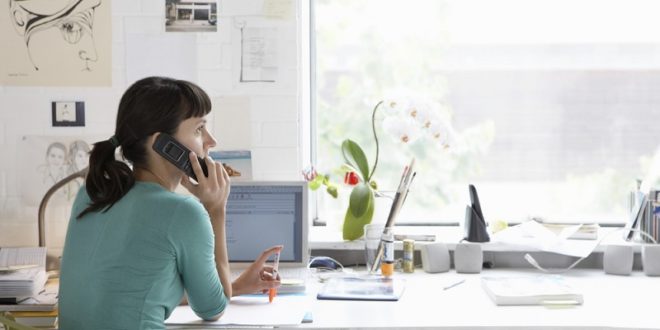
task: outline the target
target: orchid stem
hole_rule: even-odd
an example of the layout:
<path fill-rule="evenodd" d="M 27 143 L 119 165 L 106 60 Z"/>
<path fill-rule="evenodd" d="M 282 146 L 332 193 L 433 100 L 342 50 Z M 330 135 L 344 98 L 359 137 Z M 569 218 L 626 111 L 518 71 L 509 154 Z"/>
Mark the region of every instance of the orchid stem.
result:
<path fill-rule="evenodd" d="M 372 127 L 373 135 L 375 140 L 376 148 L 376 154 L 375 159 L 374 166 L 366 181 L 366 182 L 370 182 L 371 178 L 373 175 L 376 169 L 378 164 L 379 152 L 379 143 L 376 131 L 375 121 L 375 117 L 378 107 L 385 101 L 381 101 L 377 103 L 373 110 L 372 115 Z"/>

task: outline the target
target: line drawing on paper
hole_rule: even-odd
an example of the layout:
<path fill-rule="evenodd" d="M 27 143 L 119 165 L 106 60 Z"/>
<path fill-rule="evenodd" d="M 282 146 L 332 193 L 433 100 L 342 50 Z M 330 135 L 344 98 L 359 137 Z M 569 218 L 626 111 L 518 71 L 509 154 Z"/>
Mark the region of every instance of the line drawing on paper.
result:
<path fill-rule="evenodd" d="M 47 188 L 54 185 L 67 176 L 80 171 L 88 166 L 89 162 L 89 153 L 91 149 L 90 145 L 86 141 L 80 140 L 74 140 L 67 147 L 64 141 L 55 141 L 50 143 L 46 149 L 44 162 L 36 167 L 40 176 L 43 187 Z M 67 200 L 72 200 L 83 183 L 83 179 L 78 178 L 69 183 L 59 193 Z"/>
<path fill-rule="evenodd" d="M 102 4 L 102 0 L 70 0 L 63 5 L 59 2 L 46 2 L 35 0 L 9 0 L 10 17 L 17 34 L 23 37 L 29 59 L 36 72 L 43 63 L 36 63 L 30 47 L 31 39 L 40 32 L 54 28 L 58 28 L 65 42 L 78 48 L 77 55 L 84 65 L 81 71 L 93 71 L 90 62 L 98 62 L 98 55 L 95 43 L 93 26 L 95 10 Z"/>
<path fill-rule="evenodd" d="M 237 20 L 233 23 L 240 31 L 240 73 L 239 82 L 268 82 L 272 83 L 276 82 L 275 77 L 278 69 L 276 63 L 277 56 L 276 49 L 276 43 L 274 29 L 258 28 L 246 28 L 246 21 L 242 20 Z"/>
<path fill-rule="evenodd" d="M 41 174 L 43 183 L 49 185 L 53 185 L 65 177 L 67 149 L 66 146 L 60 142 L 53 142 L 47 147 L 45 158 L 45 163 L 38 167 Z"/>

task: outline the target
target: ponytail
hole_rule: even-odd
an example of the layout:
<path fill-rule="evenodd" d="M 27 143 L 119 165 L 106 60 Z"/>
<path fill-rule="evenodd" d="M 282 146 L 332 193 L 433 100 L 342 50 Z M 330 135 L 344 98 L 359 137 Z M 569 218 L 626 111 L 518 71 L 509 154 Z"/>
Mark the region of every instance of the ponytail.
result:
<path fill-rule="evenodd" d="M 108 140 L 102 141 L 95 143 L 90 155 L 89 164 L 89 170 L 86 180 L 86 189 L 91 201 L 90 205 L 81 212 L 77 217 L 79 219 L 90 212 L 105 212 L 127 193 L 134 184 L 135 180 L 132 171 L 126 163 L 119 161 L 115 159 L 115 150 L 119 143 L 116 137 L 114 136 Z"/>

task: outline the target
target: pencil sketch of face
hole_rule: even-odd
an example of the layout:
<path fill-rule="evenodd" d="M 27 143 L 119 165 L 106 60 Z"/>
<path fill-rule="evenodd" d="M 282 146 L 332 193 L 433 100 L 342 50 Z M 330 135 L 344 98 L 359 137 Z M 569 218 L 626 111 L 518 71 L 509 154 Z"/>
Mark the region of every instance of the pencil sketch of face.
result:
<path fill-rule="evenodd" d="M 97 54 L 93 33 L 94 13 L 96 8 L 101 5 L 101 0 L 10 0 L 10 16 L 15 29 L 19 35 L 23 36 L 29 59 L 36 70 L 45 65 L 60 65 L 60 56 L 72 57 L 79 60 L 78 65 L 82 70 L 91 71 L 90 62 L 97 62 Z M 41 42 L 48 45 L 47 49 L 34 45 Z M 59 30 L 59 38 L 54 35 Z M 55 44 L 53 40 L 61 40 Z"/>
<path fill-rule="evenodd" d="M 66 151 L 66 147 L 62 143 L 57 142 L 50 144 L 47 150 L 46 157 L 46 161 L 50 168 L 59 168 L 63 166 L 65 159 Z"/>
<path fill-rule="evenodd" d="M 89 155 L 90 147 L 85 141 L 77 140 L 70 144 L 69 151 L 69 159 L 70 165 L 69 174 L 77 172 L 87 167 L 89 162 Z"/>

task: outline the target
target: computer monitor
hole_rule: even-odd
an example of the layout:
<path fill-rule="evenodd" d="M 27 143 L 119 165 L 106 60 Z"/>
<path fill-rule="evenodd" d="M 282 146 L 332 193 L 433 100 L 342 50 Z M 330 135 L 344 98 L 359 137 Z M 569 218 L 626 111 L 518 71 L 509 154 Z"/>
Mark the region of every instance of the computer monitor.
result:
<path fill-rule="evenodd" d="M 232 182 L 226 210 L 226 231 L 229 260 L 233 267 L 249 264 L 257 258 L 264 249 L 276 245 L 284 245 L 280 258 L 280 267 L 287 267 L 306 266 L 309 256 L 307 240 L 308 218 L 307 198 L 308 194 L 307 182 L 302 181 L 298 182 L 258 181 L 247 181 L 243 182 Z"/>

